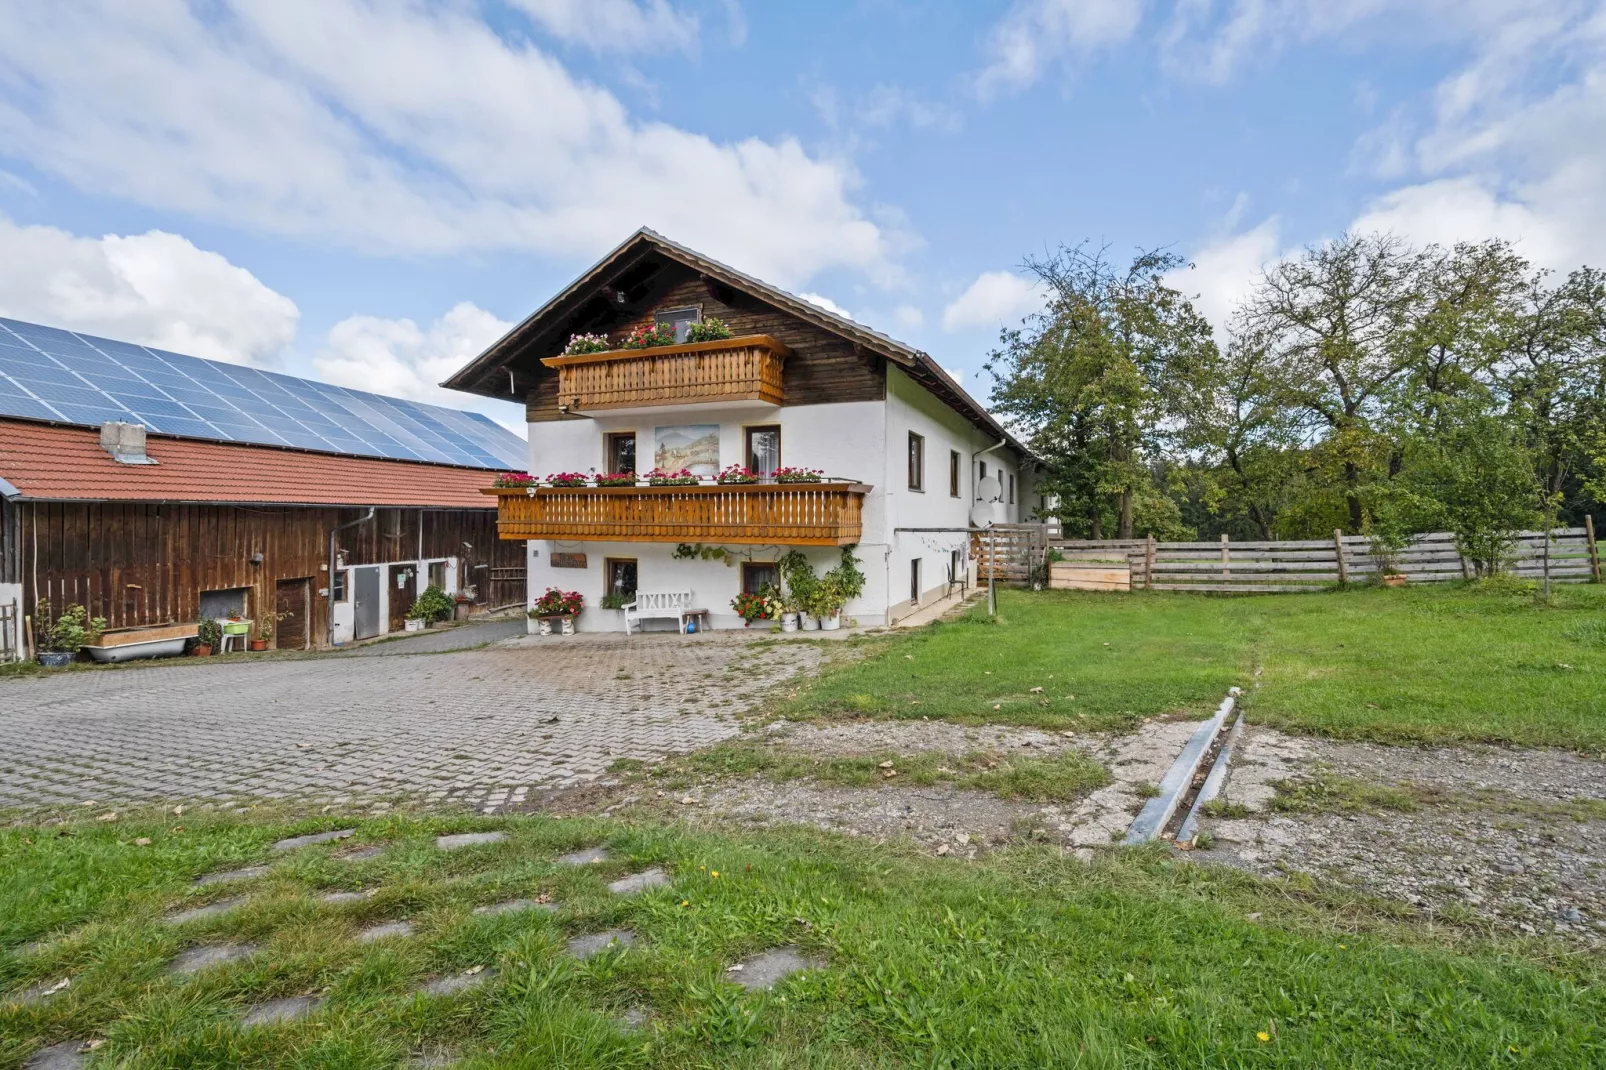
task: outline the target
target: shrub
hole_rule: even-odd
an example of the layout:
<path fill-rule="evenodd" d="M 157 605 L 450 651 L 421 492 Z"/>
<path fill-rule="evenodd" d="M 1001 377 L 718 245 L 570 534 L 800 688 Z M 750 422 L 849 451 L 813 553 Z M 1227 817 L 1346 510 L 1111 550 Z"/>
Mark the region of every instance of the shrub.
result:
<path fill-rule="evenodd" d="M 104 632 L 107 622 L 104 617 L 88 618 L 87 610 L 81 604 L 69 603 L 58 616 L 53 616 L 49 599 L 40 599 L 36 609 L 37 629 L 36 636 L 39 649 L 50 652 L 76 653 L 83 645 L 97 641 Z"/>
<path fill-rule="evenodd" d="M 215 649 L 221 644 L 222 636 L 222 627 L 216 620 L 209 618 L 201 618 L 197 624 L 197 630 L 196 645 Z"/>
<path fill-rule="evenodd" d="M 413 618 L 433 622 L 447 620 L 453 613 L 453 601 L 441 587 L 430 584 L 414 603 L 409 615 Z"/>

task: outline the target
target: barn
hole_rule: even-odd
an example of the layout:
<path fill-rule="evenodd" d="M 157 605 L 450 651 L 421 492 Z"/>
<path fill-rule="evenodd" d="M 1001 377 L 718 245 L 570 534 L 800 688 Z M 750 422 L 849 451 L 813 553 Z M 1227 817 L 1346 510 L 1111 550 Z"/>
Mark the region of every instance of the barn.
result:
<path fill-rule="evenodd" d="M 522 605 L 526 588 L 523 547 L 497 539 L 494 502 L 480 493 L 497 470 L 524 467 L 525 442 L 486 417 L 38 325 L 0 318 L 0 657 L 25 654 L 26 622 L 43 598 L 56 608 L 76 602 L 107 621 L 115 642 L 208 618 L 242 617 L 276 649 L 324 647 L 399 630 L 414 599 L 432 582 L 458 598 L 460 613 Z"/>

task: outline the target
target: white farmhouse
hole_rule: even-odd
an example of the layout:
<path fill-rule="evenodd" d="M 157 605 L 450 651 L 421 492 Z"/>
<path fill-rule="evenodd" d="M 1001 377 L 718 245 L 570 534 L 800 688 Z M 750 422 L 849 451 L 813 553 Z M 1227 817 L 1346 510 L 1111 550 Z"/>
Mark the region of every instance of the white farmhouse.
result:
<path fill-rule="evenodd" d="M 623 629 L 624 613 L 604 608 L 641 593 L 689 593 L 714 628 L 742 627 L 732 599 L 776 581 L 775 563 L 796 548 L 823 574 L 850 545 L 865 576 L 864 590 L 844 611 L 861 625 L 887 624 L 944 595 L 973 571 L 967 526 L 1027 520 L 1042 504 L 1034 488 L 1035 463 L 1028 452 L 925 353 L 642 229 L 445 383 L 448 387 L 527 404 L 530 472 L 537 485 L 501 491 L 498 527 L 503 538 L 527 539 L 530 603 L 551 586 L 585 596 L 582 630 Z M 634 349 L 645 332 L 654 345 Z"/>

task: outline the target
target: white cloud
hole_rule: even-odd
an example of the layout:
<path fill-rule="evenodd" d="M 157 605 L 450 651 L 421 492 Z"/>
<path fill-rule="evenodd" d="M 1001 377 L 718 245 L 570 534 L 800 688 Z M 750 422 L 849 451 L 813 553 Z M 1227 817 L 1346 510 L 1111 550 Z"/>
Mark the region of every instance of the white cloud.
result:
<path fill-rule="evenodd" d="M 1249 295 L 1264 267 L 1284 254 L 1279 242 L 1279 221 L 1272 216 L 1247 231 L 1226 234 L 1205 244 L 1192 256 L 1193 266 L 1169 274 L 1165 282 L 1192 298 L 1195 308 L 1211 322 L 1219 340 L 1226 337 L 1226 327 L 1236 306 Z"/>
<path fill-rule="evenodd" d="M 1045 296 L 1041 284 L 1007 271 L 993 271 L 980 274 L 962 294 L 945 308 L 942 320 L 943 330 L 952 331 L 980 327 L 995 327 L 1017 321 L 1026 315 L 1041 308 Z"/>
<path fill-rule="evenodd" d="M 837 315 L 851 320 L 855 318 L 847 310 L 827 297 L 816 293 L 805 292 L 797 295 L 802 299 L 827 310 Z"/>
<path fill-rule="evenodd" d="M 517 6 L 554 36 L 568 42 L 580 44 L 599 52 L 660 51 L 666 49 L 689 49 L 696 43 L 698 28 L 696 18 L 678 11 L 664 0 L 645 0 L 641 4 L 631 0 L 511 0 Z"/>
<path fill-rule="evenodd" d="M 847 163 L 811 156 L 794 137 L 718 141 L 660 122 L 640 122 L 606 89 L 579 80 L 537 46 L 497 35 L 469 4 L 375 4 L 359 0 L 222 0 L 202 5 L 86 1 L 73 5 L 0 4 L 0 142 L 6 152 L 91 193 L 264 231 L 380 252 L 435 252 L 512 248 L 592 258 L 643 223 L 781 285 L 796 285 L 826 267 L 846 267 L 888 277 L 895 238 L 852 202 L 855 174 Z"/>
<path fill-rule="evenodd" d="M 897 306 L 894 310 L 893 315 L 894 319 L 900 327 L 907 329 L 915 329 L 924 325 L 925 319 L 923 312 L 917 307 L 905 304 Z"/>
<path fill-rule="evenodd" d="M 182 236 L 154 230 L 138 235 L 85 238 L 49 226 L 21 226 L 0 214 L 0 315 L 239 364 L 274 365 L 294 336 L 299 314 L 296 305 L 217 253 L 199 249 Z"/>
<path fill-rule="evenodd" d="M 955 383 L 964 388 L 966 376 L 965 370 L 958 367 L 944 367 L 943 370 Z"/>
<path fill-rule="evenodd" d="M 314 357 L 313 365 L 319 378 L 337 385 L 461 409 L 482 411 L 522 436 L 527 432 L 523 410 L 515 405 L 444 389 L 437 385 L 461 368 L 514 326 L 469 302 L 461 302 L 425 328 L 410 320 L 353 315 L 331 327 L 325 347 Z"/>
<path fill-rule="evenodd" d="M 900 87 L 879 83 L 857 105 L 857 118 L 866 126 L 883 129 L 902 122 L 917 130 L 934 130 L 949 133 L 957 132 L 963 123 L 958 111 L 946 105 L 923 99 Z"/>
<path fill-rule="evenodd" d="M 1143 15 L 1143 0 L 1018 0 L 991 31 L 986 48 L 990 62 L 975 78 L 975 88 L 984 98 L 1028 86 L 1042 76 L 1048 68 L 1059 61 L 1086 57 L 1097 50 L 1125 42 L 1135 33 Z"/>
<path fill-rule="evenodd" d="M 1463 177 L 1439 180 L 1395 190 L 1374 201 L 1352 226 L 1357 230 L 1390 232 L 1420 243 L 1453 244 L 1458 241 L 1498 237 L 1508 239 L 1529 259 L 1548 266 L 1574 266 L 1588 255 L 1588 245 L 1593 243 L 1596 260 L 1606 251 L 1606 244 L 1595 244 L 1601 236 L 1598 214 L 1593 235 L 1568 235 L 1564 222 L 1517 200 L 1504 199 L 1477 178 Z M 1575 243 L 1573 237 L 1586 239 Z"/>

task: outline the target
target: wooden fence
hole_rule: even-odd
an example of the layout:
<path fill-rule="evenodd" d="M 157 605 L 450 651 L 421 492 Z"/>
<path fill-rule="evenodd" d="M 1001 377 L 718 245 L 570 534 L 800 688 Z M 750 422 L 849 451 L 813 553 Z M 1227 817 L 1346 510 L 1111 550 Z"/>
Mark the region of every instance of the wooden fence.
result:
<path fill-rule="evenodd" d="M 1067 562 L 1094 570 L 1114 565 L 1130 568 L 1132 586 L 1156 590 L 1255 593 L 1316 591 L 1339 584 L 1373 581 L 1385 570 L 1386 559 L 1365 536 L 1346 536 L 1336 531 L 1331 539 L 1231 542 L 1225 535 L 1217 542 L 1157 542 L 1151 540 L 1046 540 L 1046 546 L 1057 551 Z M 1543 575 L 1548 554 L 1550 578 L 1556 582 L 1601 581 L 1600 556 L 1591 520 L 1583 527 L 1541 532 L 1521 532 L 1511 552 L 1510 571 L 1523 578 L 1537 579 Z M 1392 570 L 1404 576 L 1407 584 L 1473 578 L 1473 564 L 1458 553 L 1451 533 L 1432 533 L 1414 537 L 1406 548 L 1394 555 Z M 998 562 L 998 579 L 1029 576 L 1034 561 L 1028 555 L 1012 565 Z M 983 556 L 987 536 L 980 536 Z M 1012 549 L 1024 540 L 1007 543 Z M 1001 541 L 998 557 L 1005 552 Z"/>

